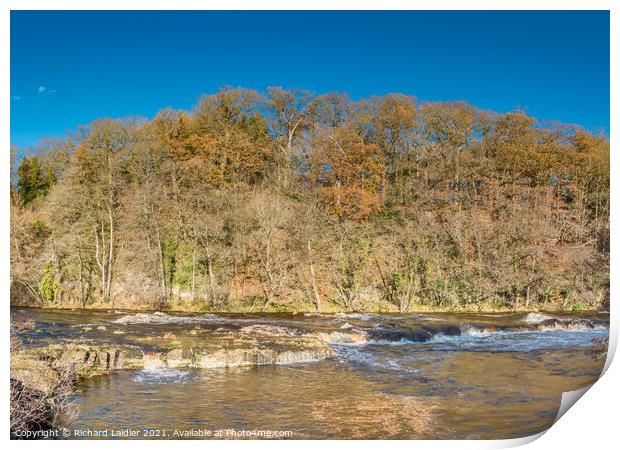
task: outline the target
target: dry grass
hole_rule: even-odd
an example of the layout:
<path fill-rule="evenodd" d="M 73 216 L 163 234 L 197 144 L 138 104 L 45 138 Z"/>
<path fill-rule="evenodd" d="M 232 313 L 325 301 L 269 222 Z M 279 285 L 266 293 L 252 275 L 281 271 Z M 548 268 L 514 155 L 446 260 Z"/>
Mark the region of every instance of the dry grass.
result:
<path fill-rule="evenodd" d="M 55 428 L 72 420 L 75 416 L 77 410 L 73 394 L 73 388 L 76 378 L 75 367 L 70 362 L 54 360 L 40 361 L 25 356 L 20 334 L 33 326 L 32 322 L 11 323 L 11 366 L 10 389 L 10 429 L 12 434 L 18 431 L 34 431 Z"/>

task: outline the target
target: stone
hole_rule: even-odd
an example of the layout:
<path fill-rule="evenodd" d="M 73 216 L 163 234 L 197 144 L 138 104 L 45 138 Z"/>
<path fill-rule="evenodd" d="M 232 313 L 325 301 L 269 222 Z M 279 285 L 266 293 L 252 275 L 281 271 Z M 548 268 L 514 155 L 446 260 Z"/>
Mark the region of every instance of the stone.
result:
<path fill-rule="evenodd" d="M 124 333 L 121 344 L 101 344 L 95 339 L 88 342 L 74 342 L 69 339 L 62 343 L 50 343 L 36 347 L 31 347 L 20 352 L 26 372 L 39 361 L 56 360 L 67 361 L 75 365 L 78 375 L 84 378 L 101 375 L 120 370 L 144 369 L 150 370 L 164 367 L 177 368 L 208 369 L 212 368 L 250 366 L 316 361 L 331 357 L 334 353 L 329 344 L 344 338 L 323 333 L 309 334 L 294 334 L 276 327 L 246 327 L 243 331 L 233 330 L 217 333 L 194 329 L 175 334 L 168 332 L 161 336 L 132 336 L 129 329 L 125 332 L 114 331 L 113 335 Z M 350 338 L 353 342 L 362 341 L 363 336 L 354 335 Z"/>

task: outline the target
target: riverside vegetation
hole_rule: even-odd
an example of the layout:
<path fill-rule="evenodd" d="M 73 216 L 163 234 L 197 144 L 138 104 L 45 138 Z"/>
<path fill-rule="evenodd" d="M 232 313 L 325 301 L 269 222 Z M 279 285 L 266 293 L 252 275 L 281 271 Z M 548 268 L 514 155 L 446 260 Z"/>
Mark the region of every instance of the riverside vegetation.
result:
<path fill-rule="evenodd" d="M 237 87 L 204 96 L 191 112 L 165 108 L 152 119 L 100 119 L 62 138 L 45 140 L 24 155 L 12 146 L 11 217 L 11 301 L 13 305 L 210 311 L 376 311 L 518 309 L 607 309 L 609 300 L 609 140 L 574 126 L 540 123 L 522 111 L 499 114 L 474 108 L 463 102 L 418 103 L 410 96 L 394 94 L 353 101 L 344 93 L 313 94 L 299 89 L 269 88 L 265 94 Z"/>

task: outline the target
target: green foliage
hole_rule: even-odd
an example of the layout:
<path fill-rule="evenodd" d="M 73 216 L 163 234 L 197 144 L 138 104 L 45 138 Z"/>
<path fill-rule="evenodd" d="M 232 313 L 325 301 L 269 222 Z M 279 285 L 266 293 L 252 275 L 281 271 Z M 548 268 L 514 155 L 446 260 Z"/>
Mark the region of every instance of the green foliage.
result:
<path fill-rule="evenodd" d="M 165 271 L 168 284 L 171 285 L 175 280 L 177 272 L 177 251 L 178 243 L 171 239 L 166 239 L 163 244 L 163 254 Z"/>
<path fill-rule="evenodd" d="M 291 190 L 289 187 L 285 186 L 280 189 L 280 191 L 284 197 L 294 201 L 301 202 L 305 200 L 305 198 L 300 194 L 296 192 Z"/>
<path fill-rule="evenodd" d="M 575 312 L 579 312 L 584 311 L 588 309 L 587 306 L 582 303 L 578 302 L 576 303 L 574 303 L 571 308 L 571 311 Z"/>
<path fill-rule="evenodd" d="M 50 187 L 55 181 L 55 177 L 53 173 L 49 168 L 45 168 L 41 163 L 38 157 L 34 156 L 29 157 L 25 156 L 21 161 L 17 170 L 17 188 L 23 205 L 27 205 L 37 198 L 46 195 Z"/>
<path fill-rule="evenodd" d="M 45 264 L 43 272 L 43 276 L 39 284 L 40 292 L 44 299 L 50 303 L 53 303 L 56 299 L 60 297 L 61 291 L 61 287 L 57 281 L 54 265 L 52 261 L 50 261 Z"/>
<path fill-rule="evenodd" d="M 399 289 L 403 287 L 404 283 L 404 277 L 402 273 L 398 272 L 393 272 L 392 275 L 391 279 L 391 283 L 394 288 L 395 289 Z"/>
<path fill-rule="evenodd" d="M 35 220 L 29 224 L 29 231 L 31 235 L 34 239 L 44 239 L 49 235 L 51 231 L 48 225 L 46 225 L 43 221 L 39 220 Z"/>
<path fill-rule="evenodd" d="M 192 274 L 196 279 L 202 276 L 206 273 L 207 261 L 206 257 L 201 257 L 199 249 L 195 249 L 194 243 L 188 242 L 180 242 L 176 248 L 174 258 L 174 283 L 185 290 L 190 290 L 192 283 Z M 172 254 L 167 257 L 168 265 L 172 265 Z"/>
<path fill-rule="evenodd" d="M 387 221 L 393 221 L 401 226 L 405 223 L 400 211 L 394 202 L 389 201 L 384 204 L 379 216 L 382 220 Z"/>

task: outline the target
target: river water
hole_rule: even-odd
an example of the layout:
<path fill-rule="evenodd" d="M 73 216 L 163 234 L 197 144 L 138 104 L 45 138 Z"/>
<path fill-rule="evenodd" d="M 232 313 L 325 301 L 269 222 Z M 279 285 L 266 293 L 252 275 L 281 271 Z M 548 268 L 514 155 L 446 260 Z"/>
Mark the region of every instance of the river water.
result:
<path fill-rule="evenodd" d="M 531 313 L 509 314 L 418 314 L 396 315 L 364 314 L 177 314 L 79 311 L 75 310 L 12 309 L 14 319 L 34 319 L 37 326 L 27 334 L 28 346 L 50 341 L 63 342 L 87 337 L 102 342 L 129 342 L 132 337 L 176 333 L 198 328 L 217 343 L 219 333 L 243 330 L 252 327 L 282 334 L 322 333 L 329 336 L 334 355 L 324 360 L 260 366 L 204 369 L 174 369 L 165 367 L 117 372 L 89 379 L 79 386 L 79 415 L 69 428 L 73 430 L 132 430 L 141 438 L 237 438 L 245 436 L 303 439 L 498 439 L 522 437 L 543 431 L 555 421 L 563 392 L 579 389 L 596 382 L 605 361 L 600 345 L 608 335 L 608 315 L 596 314 L 568 315 Z"/>

